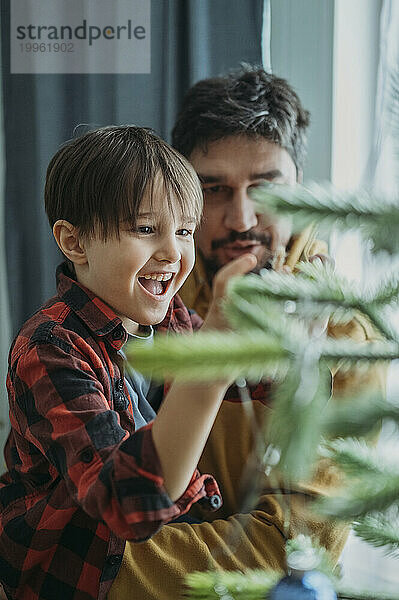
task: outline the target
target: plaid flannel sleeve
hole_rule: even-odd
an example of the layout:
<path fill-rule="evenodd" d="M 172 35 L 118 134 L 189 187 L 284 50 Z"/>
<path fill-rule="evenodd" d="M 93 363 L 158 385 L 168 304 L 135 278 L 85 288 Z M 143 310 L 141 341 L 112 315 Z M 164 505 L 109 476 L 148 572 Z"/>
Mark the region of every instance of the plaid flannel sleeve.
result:
<path fill-rule="evenodd" d="M 153 443 L 151 423 L 131 434 L 121 427 L 119 414 L 110 409 L 104 389 L 96 372 L 102 365 L 93 365 L 77 352 L 71 353 L 56 345 L 43 343 L 29 347 L 20 356 L 13 374 L 10 394 L 12 427 L 30 444 L 48 459 L 54 479 L 59 475 L 64 479 L 69 494 L 91 517 L 105 522 L 115 534 L 124 539 L 143 540 L 155 533 L 161 525 L 188 511 L 193 503 L 204 497 L 209 497 L 219 492 L 213 478 L 195 472 L 186 491 L 176 502 L 172 502 L 165 490 L 159 459 Z"/>

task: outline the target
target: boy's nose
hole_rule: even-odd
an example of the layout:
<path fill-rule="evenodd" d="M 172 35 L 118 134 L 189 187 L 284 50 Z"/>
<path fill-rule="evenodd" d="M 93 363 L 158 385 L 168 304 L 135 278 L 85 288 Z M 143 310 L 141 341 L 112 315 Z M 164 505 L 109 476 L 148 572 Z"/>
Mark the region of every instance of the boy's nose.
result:
<path fill-rule="evenodd" d="M 164 261 L 170 263 L 174 263 L 180 261 L 181 257 L 181 254 L 177 244 L 174 234 L 173 237 L 169 237 L 164 239 L 162 244 L 156 252 L 154 256 L 159 261 Z"/>
<path fill-rule="evenodd" d="M 255 209 L 255 204 L 245 191 L 238 191 L 234 196 L 231 203 L 226 207 L 225 224 L 226 228 L 232 230 L 239 232 L 247 231 L 258 224 L 258 218 Z"/>

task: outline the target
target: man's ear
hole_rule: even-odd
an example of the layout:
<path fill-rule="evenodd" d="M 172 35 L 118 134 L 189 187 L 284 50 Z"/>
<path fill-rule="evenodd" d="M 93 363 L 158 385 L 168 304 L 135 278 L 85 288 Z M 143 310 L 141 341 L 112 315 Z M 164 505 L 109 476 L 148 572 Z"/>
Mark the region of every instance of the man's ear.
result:
<path fill-rule="evenodd" d="M 77 228 L 67 221 L 65 220 L 57 220 L 53 227 L 53 234 L 56 241 L 63 254 L 72 262 L 75 264 L 83 264 L 87 263 L 87 259 L 85 250 L 78 232 Z"/>

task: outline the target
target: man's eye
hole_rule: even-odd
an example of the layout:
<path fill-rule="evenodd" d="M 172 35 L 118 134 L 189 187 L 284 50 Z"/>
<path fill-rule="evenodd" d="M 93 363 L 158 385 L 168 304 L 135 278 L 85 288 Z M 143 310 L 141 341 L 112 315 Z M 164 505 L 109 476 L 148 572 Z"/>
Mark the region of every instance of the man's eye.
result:
<path fill-rule="evenodd" d="M 138 226 L 137 228 L 137 232 L 143 234 L 148 234 L 153 233 L 154 230 L 152 226 Z"/>
<path fill-rule="evenodd" d="M 216 194 L 224 192 L 226 188 L 225 187 L 225 186 L 220 185 L 216 185 L 214 186 L 203 188 L 203 193 L 206 195 Z"/>
<path fill-rule="evenodd" d="M 185 229 L 187 228 L 183 228 L 181 229 L 180 229 L 176 232 L 178 236 L 179 235 L 186 237 L 193 235 L 193 230 Z"/>

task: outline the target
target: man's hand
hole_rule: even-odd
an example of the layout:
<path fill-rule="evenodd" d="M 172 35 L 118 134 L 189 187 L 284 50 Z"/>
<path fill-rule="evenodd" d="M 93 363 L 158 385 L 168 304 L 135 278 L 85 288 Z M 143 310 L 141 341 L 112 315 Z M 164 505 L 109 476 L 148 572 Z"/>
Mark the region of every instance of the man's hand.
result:
<path fill-rule="evenodd" d="M 315 319 L 309 326 L 309 331 L 310 337 L 315 338 L 321 337 L 326 333 L 329 321 L 329 317 L 325 317 L 324 319 Z M 326 266 L 329 264 L 333 267 L 336 265 L 333 259 L 327 255 L 319 253 L 308 258 L 309 262 Z"/>
<path fill-rule="evenodd" d="M 217 272 L 213 280 L 213 294 L 209 309 L 203 325 L 201 329 L 202 331 L 214 329 L 225 329 L 227 324 L 221 309 L 221 303 L 225 296 L 228 282 L 232 277 L 245 274 L 254 269 L 257 263 L 256 257 L 252 254 L 248 253 L 243 255 L 224 266 Z"/>
<path fill-rule="evenodd" d="M 327 265 L 329 264 L 333 267 L 335 267 L 335 261 L 329 256 L 325 254 L 320 253 L 309 257 L 309 259 L 308 259 L 310 263 L 318 262 L 326 266 Z"/>

